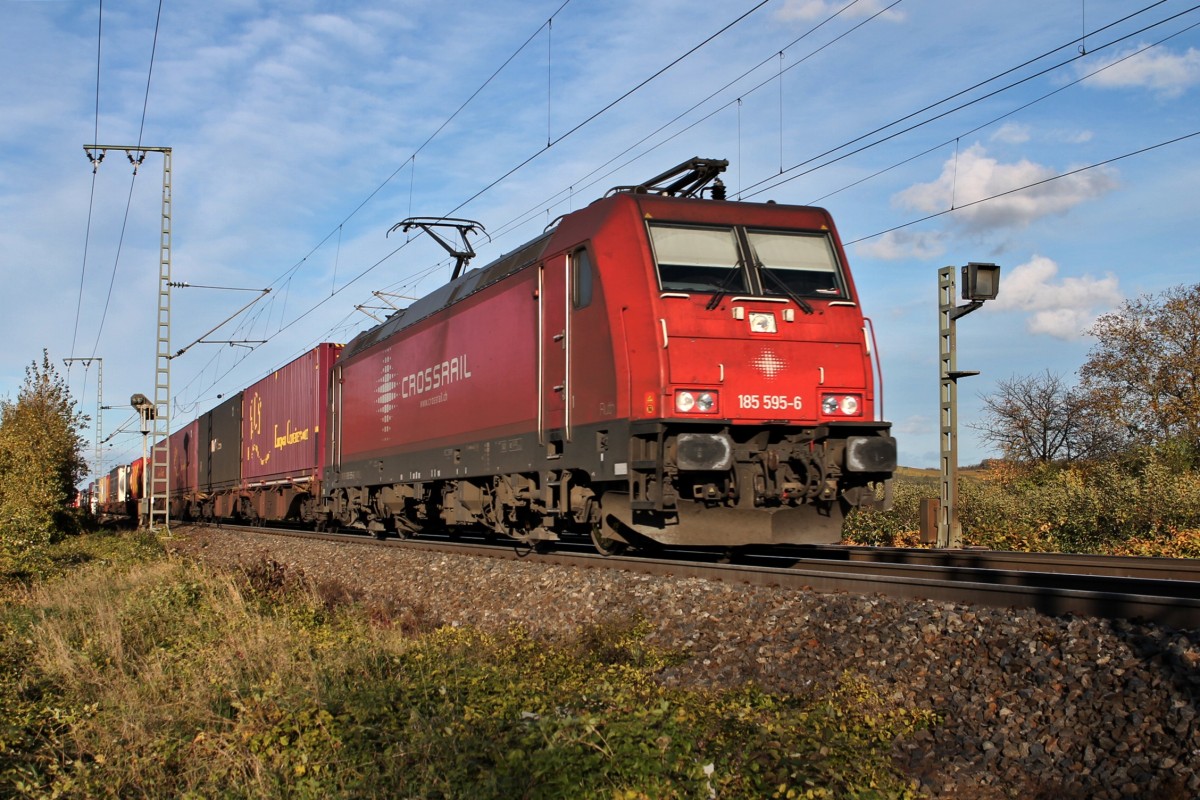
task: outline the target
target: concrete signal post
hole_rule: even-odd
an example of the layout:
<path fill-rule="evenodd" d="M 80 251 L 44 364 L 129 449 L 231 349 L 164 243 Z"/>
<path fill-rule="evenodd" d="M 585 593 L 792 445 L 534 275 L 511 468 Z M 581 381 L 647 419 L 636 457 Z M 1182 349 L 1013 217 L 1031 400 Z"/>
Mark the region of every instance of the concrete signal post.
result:
<path fill-rule="evenodd" d="M 962 548 L 962 533 L 957 511 L 958 483 L 957 384 L 960 378 L 978 375 L 978 371 L 962 371 L 957 369 L 956 336 L 956 320 L 981 307 L 986 300 L 994 299 L 998 295 L 1000 267 L 994 264 L 972 262 L 963 267 L 948 266 L 938 270 L 939 284 L 940 445 L 941 493 L 937 524 L 937 547 L 942 548 Z M 970 302 L 961 306 L 956 305 L 956 286 L 955 273 L 961 270 L 962 298 Z"/>

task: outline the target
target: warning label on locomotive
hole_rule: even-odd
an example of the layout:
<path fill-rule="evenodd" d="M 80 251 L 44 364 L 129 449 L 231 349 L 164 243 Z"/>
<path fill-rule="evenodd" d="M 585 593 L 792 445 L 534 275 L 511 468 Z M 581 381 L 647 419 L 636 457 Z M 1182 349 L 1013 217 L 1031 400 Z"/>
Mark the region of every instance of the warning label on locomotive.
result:
<path fill-rule="evenodd" d="M 431 366 L 403 377 L 400 382 L 401 394 L 403 398 L 415 397 L 422 394 L 440 389 L 452 383 L 470 378 L 472 374 L 468 368 L 466 353 Z"/>

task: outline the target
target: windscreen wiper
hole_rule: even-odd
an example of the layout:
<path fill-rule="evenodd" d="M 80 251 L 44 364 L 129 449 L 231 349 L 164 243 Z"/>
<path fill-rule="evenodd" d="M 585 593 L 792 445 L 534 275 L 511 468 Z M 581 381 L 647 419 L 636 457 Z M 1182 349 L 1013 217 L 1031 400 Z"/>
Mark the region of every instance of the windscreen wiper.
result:
<path fill-rule="evenodd" d="M 740 259 L 729 271 L 718 286 L 716 292 L 710 299 L 706 305 L 706 310 L 712 310 L 716 309 L 732 284 L 734 278 L 740 274 L 743 268 L 743 263 Z"/>
<path fill-rule="evenodd" d="M 760 275 L 768 277 L 781 291 L 786 296 L 800 307 L 805 313 L 810 315 L 814 313 L 813 308 L 802 298 L 793 291 L 785 282 L 759 262 L 756 266 L 758 267 Z"/>

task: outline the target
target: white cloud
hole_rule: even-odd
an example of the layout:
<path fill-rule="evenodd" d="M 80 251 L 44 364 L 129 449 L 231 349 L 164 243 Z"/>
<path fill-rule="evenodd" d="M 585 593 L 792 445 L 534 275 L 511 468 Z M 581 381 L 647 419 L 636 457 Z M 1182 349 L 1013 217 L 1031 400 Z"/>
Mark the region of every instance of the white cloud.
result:
<path fill-rule="evenodd" d="M 787 21 L 807 21 L 823 19 L 843 9 L 843 15 L 849 18 L 858 18 L 869 17 L 881 11 L 887 4 L 878 0 L 857 0 L 857 2 L 832 2 L 828 0 L 786 0 L 785 4 L 777 13 L 778 18 Z M 880 19 L 899 22 L 905 19 L 905 15 L 901 12 L 890 10 L 880 15 Z"/>
<path fill-rule="evenodd" d="M 302 18 L 303 26 L 338 43 L 350 46 L 361 52 L 374 52 L 379 46 L 379 40 L 373 31 L 367 26 L 345 17 L 332 14 L 311 14 Z"/>
<path fill-rule="evenodd" d="M 1083 144 L 1091 141 L 1094 135 L 1092 131 L 1088 130 L 1083 131 L 1065 132 L 1058 134 L 1058 138 L 1062 141 L 1069 144 Z"/>
<path fill-rule="evenodd" d="M 1006 123 L 997 132 L 993 134 L 991 138 L 996 141 L 1011 144 L 1021 144 L 1029 141 L 1031 139 L 1029 126 L 1012 123 Z"/>
<path fill-rule="evenodd" d="M 888 232 L 872 241 L 855 245 L 856 252 L 863 255 L 884 260 L 919 259 L 928 259 L 942 255 L 945 251 L 946 234 L 939 232 L 911 232 L 902 230 Z"/>
<path fill-rule="evenodd" d="M 1043 217 L 1063 214 L 1087 200 L 1103 195 L 1117 186 L 1116 171 L 1103 167 L 1033 186 L 1060 174 L 1060 170 L 1023 159 L 1018 162 L 1005 164 L 987 156 L 984 146 L 976 144 L 945 162 L 941 175 L 933 182 L 915 185 L 897 194 L 893 200 L 905 207 L 928 213 L 957 209 L 952 218 L 955 223 L 973 231 L 1004 227 L 1023 227 Z M 1026 186 L 1031 187 L 1020 191 L 1012 191 Z"/>
<path fill-rule="evenodd" d="M 1117 277 L 1110 273 L 1101 279 L 1091 276 L 1057 278 L 1059 267 L 1053 260 L 1036 254 L 1029 261 L 1001 274 L 1000 293 L 996 299 L 988 303 L 987 308 L 993 311 L 1015 311 L 1027 313 L 1026 326 L 1030 333 L 1048 335 L 1058 339 L 1069 340 L 1080 338 L 1099 314 L 1117 305 L 1121 300 Z"/>
<path fill-rule="evenodd" d="M 1101 70 L 1087 80 L 1086 85 L 1099 88 L 1130 88 L 1143 87 L 1153 90 L 1164 98 L 1176 97 L 1200 82 L 1200 51 L 1190 47 L 1186 53 L 1178 54 L 1164 48 L 1144 49 L 1146 44 L 1138 44 L 1132 48 L 1096 62 L 1090 62 L 1080 66 L 1080 70 L 1094 71 L 1099 64 Z"/>

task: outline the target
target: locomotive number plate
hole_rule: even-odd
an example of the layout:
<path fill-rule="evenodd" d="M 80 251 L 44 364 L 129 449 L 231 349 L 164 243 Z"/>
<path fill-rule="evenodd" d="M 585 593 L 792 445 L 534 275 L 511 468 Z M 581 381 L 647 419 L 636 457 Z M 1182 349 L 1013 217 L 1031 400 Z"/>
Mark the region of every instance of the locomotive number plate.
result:
<path fill-rule="evenodd" d="M 801 410 L 802 406 L 801 396 L 772 395 L 738 394 L 738 408 L 743 409 L 782 410 Z"/>

